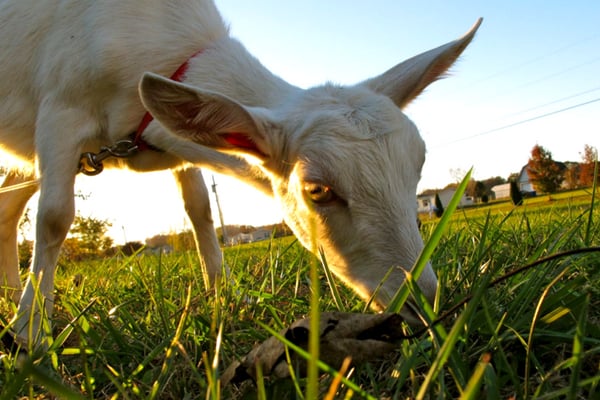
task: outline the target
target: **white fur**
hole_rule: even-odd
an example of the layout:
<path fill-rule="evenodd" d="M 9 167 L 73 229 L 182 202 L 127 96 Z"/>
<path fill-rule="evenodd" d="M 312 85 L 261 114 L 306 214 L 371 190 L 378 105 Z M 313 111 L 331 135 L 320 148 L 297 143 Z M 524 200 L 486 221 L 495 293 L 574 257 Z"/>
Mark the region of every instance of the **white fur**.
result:
<path fill-rule="evenodd" d="M 74 216 L 73 187 L 79 155 L 125 138 L 136 128 L 144 113 L 136 88 L 145 71 L 169 77 L 189 56 L 203 49 L 190 63 L 184 86 L 148 74 L 140 86 L 145 104 L 161 122 L 151 122 L 144 138 L 167 152 L 144 151 L 127 160 L 112 161 L 109 166 L 142 171 L 172 168 L 194 229 L 205 269 L 211 279 L 220 273 L 222 260 L 210 215 L 208 196 L 201 174 L 190 163 L 234 175 L 272 194 L 282 202 L 287 222 L 305 246 L 311 248 L 311 227 L 314 220 L 318 244 L 322 246 L 334 272 L 367 299 L 391 266 L 410 269 L 423 246 L 416 224 L 416 186 L 426 151 L 416 129 L 400 109 L 448 69 L 472 38 L 476 27 L 463 38 L 402 63 L 380 76 L 353 87 L 325 86 L 305 91 L 290 85 L 270 73 L 236 41 L 231 39 L 212 1 L 197 0 L 116 0 L 76 1 L 0 0 L 0 141 L 2 148 L 36 166 L 35 172 L 9 173 L 4 186 L 40 176 L 40 193 L 34 254 L 30 277 L 22 294 L 16 262 L 16 226 L 26 203 L 35 190 L 29 189 L 0 195 L 0 281 L 19 306 L 13 328 L 21 341 L 28 341 L 28 332 L 39 335 L 44 311 L 37 306 L 33 282 L 39 284 L 47 313 L 51 312 L 54 271 L 58 253 Z M 306 183 L 319 183 L 332 188 L 340 198 L 327 205 L 314 205 L 306 198 Z M 403 272 L 397 271 L 385 282 L 374 303 L 383 307 L 403 280 Z M 221 133 L 241 133 L 256 143 L 256 149 L 239 149 L 224 142 Z M 418 281 L 430 300 L 436 292 L 436 278 L 430 266 Z M 257 168 L 240 159 L 239 154 L 259 161 Z"/>

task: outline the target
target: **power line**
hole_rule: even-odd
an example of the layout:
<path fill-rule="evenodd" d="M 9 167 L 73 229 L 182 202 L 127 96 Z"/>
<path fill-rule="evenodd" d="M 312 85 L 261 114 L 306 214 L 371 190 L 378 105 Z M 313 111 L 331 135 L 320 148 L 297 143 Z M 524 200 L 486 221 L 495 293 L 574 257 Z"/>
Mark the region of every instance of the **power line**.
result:
<path fill-rule="evenodd" d="M 530 118 L 488 130 L 466 137 L 443 143 L 439 145 L 433 146 L 434 148 L 456 143 L 468 140 L 485 135 L 506 129 L 523 124 L 537 120 L 567 111 L 587 105 L 600 101 L 600 98 L 596 98 L 585 102 L 580 103 L 561 109 L 550 112 Z"/>
<path fill-rule="evenodd" d="M 596 62 L 600 61 L 600 57 L 596 57 L 579 63 L 560 70 L 552 73 L 543 77 L 526 82 L 512 89 L 517 90 L 537 84 L 564 74 L 570 72 L 579 68 L 585 67 Z"/>
<path fill-rule="evenodd" d="M 571 48 L 587 42 L 591 40 L 595 39 L 600 36 L 600 34 L 595 34 L 590 36 L 581 38 L 574 41 L 565 45 L 548 52 L 538 55 L 523 62 L 509 66 L 499 71 L 493 73 L 485 77 L 475 81 L 470 84 L 466 89 L 467 90 L 477 86 L 483 82 L 497 77 L 521 68 L 530 64 L 532 64 L 544 59 L 550 56 L 559 54 Z"/>
<path fill-rule="evenodd" d="M 543 104 L 532 107 L 524 110 L 508 114 L 504 117 L 514 116 L 522 114 L 541 108 L 567 100 L 584 95 L 584 94 L 588 94 L 592 92 L 600 90 L 600 86 L 594 88 L 580 92 L 548 102 Z"/>
<path fill-rule="evenodd" d="M 505 97 L 526 88 L 560 76 L 577 69 L 596 63 L 600 61 L 600 57 L 596 57 L 576 64 L 551 73 L 542 77 L 536 78 L 520 84 L 511 88 L 511 87 L 504 88 L 504 91 L 496 91 L 492 94 L 486 93 L 484 99 L 489 101 L 495 99 Z M 480 103 L 482 99 L 474 99 L 469 104 L 475 104 Z"/>

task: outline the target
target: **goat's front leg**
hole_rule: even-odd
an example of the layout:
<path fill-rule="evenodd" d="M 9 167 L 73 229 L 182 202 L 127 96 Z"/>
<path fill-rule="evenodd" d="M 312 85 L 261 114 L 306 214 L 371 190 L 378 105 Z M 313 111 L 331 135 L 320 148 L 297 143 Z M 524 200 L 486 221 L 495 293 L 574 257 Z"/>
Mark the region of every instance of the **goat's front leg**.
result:
<path fill-rule="evenodd" d="M 17 305 L 21 296 L 22 292 L 19 270 L 17 239 L 19 221 L 30 198 L 38 189 L 37 185 L 32 185 L 24 188 L 13 190 L 0 194 L 0 295 L 6 298 L 11 298 Z M 4 180 L 1 188 L 8 188 L 35 179 L 35 175 L 31 172 L 19 171 L 15 169 L 9 171 Z"/>
<path fill-rule="evenodd" d="M 200 168 L 190 167 L 189 168 L 179 169 L 173 171 L 177 183 L 184 202 L 185 209 L 191 221 L 194 231 L 196 244 L 204 274 L 205 284 L 209 287 L 220 278 L 222 267 L 222 254 L 213 224 L 209 198 L 209 193 L 206 186 Z"/>
<path fill-rule="evenodd" d="M 82 138 L 93 134 L 93 121 L 82 110 L 66 107 L 47 108 L 40 110 L 36 132 L 36 145 L 40 175 L 40 195 L 37 216 L 33 259 L 28 279 L 18 307 L 18 311 L 13 320 L 13 329 L 17 336 L 17 340 L 22 344 L 45 345 L 44 339 L 45 335 L 44 322 L 50 327 L 49 318 L 52 312 L 55 268 L 61 246 L 74 219 L 74 183 L 81 146 Z"/>

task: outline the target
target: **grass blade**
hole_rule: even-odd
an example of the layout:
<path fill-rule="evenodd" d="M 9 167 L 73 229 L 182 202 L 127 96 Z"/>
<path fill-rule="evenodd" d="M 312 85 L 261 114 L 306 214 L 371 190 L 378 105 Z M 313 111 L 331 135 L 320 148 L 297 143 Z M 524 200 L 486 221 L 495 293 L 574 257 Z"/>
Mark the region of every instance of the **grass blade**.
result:
<path fill-rule="evenodd" d="M 547 286 L 544 290 L 537 303 L 531 323 L 527 340 L 525 362 L 524 360 L 525 365 L 524 392 L 526 397 L 529 393 L 529 386 L 530 364 L 531 357 L 532 355 L 534 331 L 536 326 L 542 305 L 549 293 L 552 287 L 556 285 L 568 271 L 568 268 L 564 268 Z"/>
<path fill-rule="evenodd" d="M 424 399 L 428 389 L 432 382 L 439 374 L 442 368 L 454 350 L 454 346 L 461 336 L 461 331 L 465 329 L 465 325 L 471 315 L 478 306 L 484 293 L 487 291 L 488 284 L 491 279 L 491 274 L 486 274 L 475 289 L 472 299 L 470 300 L 465 309 L 456 320 L 445 341 L 440 349 L 427 374 L 423 383 L 420 388 L 416 398 L 419 399 Z"/>
<path fill-rule="evenodd" d="M 596 152 L 595 156 L 594 169 L 594 174 L 592 188 L 592 194 L 589 213 L 588 220 L 585 237 L 585 241 L 586 246 L 591 246 L 591 233 L 593 222 L 593 213 L 595 205 L 595 200 L 599 170 L 598 156 Z"/>
<path fill-rule="evenodd" d="M 319 252 L 320 258 L 327 281 L 329 287 L 336 307 L 338 311 L 343 311 L 343 303 L 337 286 L 333 276 L 327 262 L 323 249 L 319 247 Z"/>
<path fill-rule="evenodd" d="M 464 391 L 460 397 L 460 400 L 471 400 L 479 398 L 479 391 L 481 384 L 484 379 L 485 373 L 491 361 L 491 356 L 489 353 L 485 353 L 481 358 L 473 373 L 466 386 Z"/>
<path fill-rule="evenodd" d="M 585 298 L 585 302 L 577 322 L 575 335 L 573 339 L 572 354 L 573 366 L 569 386 L 570 390 L 567 397 L 568 400 L 573 400 L 577 399 L 578 384 L 580 377 L 580 373 L 583 361 L 583 340 L 585 333 L 587 324 L 588 312 L 587 313 L 590 300 L 590 293 Z"/>
<path fill-rule="evenodd" d="M 415 264 L 410 272 L 413 276 L 415 280 L 417 280 L 429 261 L 443 234 L 447 225 L 450 221 L 452 215 L 457 208 L 471 178 L 472 168 L 467 173 L 457 188 L 455 193 L 434 230 L 430 238 L 424 247 Z M 395 313 L 399 312 L 407 299 L 409 294 L 407 286 L 403 284 L 398 290 L 387 307 L 386 311 Z"/>
<path fill-rule="evenodd" d="M 318 398 L 318 364 L 320 352 L 320 331 L 319 327 L 320 321 L 320 283 L 318 270 L 316 260 L 313 260 L 309 266 L 310 287 L 311 291 L 309 303 L 310 302 L 309 316 L 310 320 L 309 327 L 309 338 L 308 347 L 310 356 L 307 360 L 307 376 L 306 399 L 314 399 Z M 316 221 L 313 217 L 310 222 L 311 226 L 311 249 L 313 254 L 318 254 Z"/>

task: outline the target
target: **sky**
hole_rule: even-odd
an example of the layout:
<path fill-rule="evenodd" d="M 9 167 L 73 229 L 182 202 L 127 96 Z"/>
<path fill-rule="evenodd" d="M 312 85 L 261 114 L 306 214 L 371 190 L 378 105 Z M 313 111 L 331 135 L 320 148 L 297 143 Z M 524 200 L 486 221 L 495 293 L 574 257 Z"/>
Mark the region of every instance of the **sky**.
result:
<path fill-rule="evenodd" d="M 216 4 L 235 37 L 272 72 L 293 84 L 306 88 L 330 81 L 341 84 L 353 84 L 380 74 L 405 59 L 460 37 L 480 16 L 484 19 L 476 37 L 446 79 L 434 83 L 404 111 L 417 124 L 428 150 L 419 190 L 445 187 L 473 167 L 475 180 L 496 176 L 506 177 L 526 164 L 532 148 L 538 144 L 551 151 L 554 159 L 560 161 L 580 161 L 585 144 L 600 148 L 600 1 L 594 1 L 434 1 L 374 0 L 370 1 L 326 0 L 281 1 L 277 0 L 217 0 Z M 170 233 L 190 228 L 170 172 L 141 174 L 119 171 L 107 171 L 96 177 L 78 176 L 77 190 L 88 198 L 76 200 L 80 214 L 108 220 L 112 225 L 110 233 L 117 243 L 144 239 L 158 233 Z M 215 177 L 225 223 L 257 225 L 281 222 L 282 214 L 274 201 L 237 181 L 205 171 L 206 181 Z M 212 193 L 214 221 L 219 225 Z"/>

